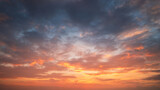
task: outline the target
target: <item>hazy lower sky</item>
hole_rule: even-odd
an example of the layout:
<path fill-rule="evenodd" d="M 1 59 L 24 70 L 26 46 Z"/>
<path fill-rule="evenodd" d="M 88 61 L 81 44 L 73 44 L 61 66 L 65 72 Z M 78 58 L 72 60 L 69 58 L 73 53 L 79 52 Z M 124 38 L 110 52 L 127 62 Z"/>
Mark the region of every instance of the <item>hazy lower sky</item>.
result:
<path fill-rule="evenodd" d="M 0 89 L 3 90 L 160 90 L 160 0 L 0 0 Z"/>

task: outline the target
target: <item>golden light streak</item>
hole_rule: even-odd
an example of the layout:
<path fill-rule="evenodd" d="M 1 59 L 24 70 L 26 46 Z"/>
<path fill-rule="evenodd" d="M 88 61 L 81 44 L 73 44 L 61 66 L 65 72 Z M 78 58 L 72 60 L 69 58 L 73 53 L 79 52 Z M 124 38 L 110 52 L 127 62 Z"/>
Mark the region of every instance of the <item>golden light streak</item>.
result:
<path fill-rule="evenodd" d="M 118 38 L 122 40 L 123 39 L 125 39 L 133 37 L 137 35 L 143 34 L 144 33 L 150 30 L 146 29 L 148 28 L 143 28 L 141 29 L 135 29 L 131 30 L 128 32 L 124 32 L 119 35 Z"/>
<path fill-rule="evenodd" d="M 143 50 L 144 48 L 144 46 L 139 46 L 137 47 L 128 47 L 125 49 L 130 50 Z"/>
<path fill-rule="evenodd" d="M 70 65 L 69 63 L 63 62 L 65 63 L 60 63 L 57 65 L 63 66 L 69 69 L 70 70 L 72 70 L 78 72 L 82 72 L 83 70 L 81 67 L 77 66 Z"/>

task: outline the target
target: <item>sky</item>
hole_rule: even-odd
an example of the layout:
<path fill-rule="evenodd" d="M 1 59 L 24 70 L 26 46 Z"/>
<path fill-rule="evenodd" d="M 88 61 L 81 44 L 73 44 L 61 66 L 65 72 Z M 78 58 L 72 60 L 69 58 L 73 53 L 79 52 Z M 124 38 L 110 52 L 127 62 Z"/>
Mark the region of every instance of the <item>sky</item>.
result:
<path fill-rule="evenodd" d="M 3 90 L 160 90 L 160 0 L 0 0 L 0 89 Z"/>

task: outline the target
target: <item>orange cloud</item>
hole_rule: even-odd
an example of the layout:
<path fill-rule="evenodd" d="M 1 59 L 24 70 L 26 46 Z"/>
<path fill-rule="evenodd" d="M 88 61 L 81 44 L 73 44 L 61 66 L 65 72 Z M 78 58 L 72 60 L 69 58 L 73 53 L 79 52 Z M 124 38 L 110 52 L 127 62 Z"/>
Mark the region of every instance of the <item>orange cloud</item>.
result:
<path fill-rule="evenodd" d="M 23 67 L 29 67 L 29 64 L 15 64 L 7 63 L 4 63 L 0 64 L 0 66 L 9 67 L 13 68 L 16 67 L 22 66 Z"/>
<path fill-rule="evenodd" d="M 134 29 L 127 32 L 125 32 L 121 33 L 118 37 L 120 39 L 125 39 L 133 37 L 137 35 L 143 34 L 144 33 L 150 30 L 146 29 L 148 28 L 144 28 L 142 29 Z"/>
<path fill-rule="evenodd" d="M 1 66 L 10 67 L 17 67 L 21 66 L 25 67 L 34 66 L 37 64 L 42 65 L 44 64 L 44 60 L 36 60 L 30 63 L 21 64 L 17 64 L 5 63 L 0 64 Z"/>
<path fill-rule="evenodd" d="M 102 57 L 107 58 L 108 58 L 112 56 L 113 55 L 107 54 L 106 54 Z"/>
<path fill-rule="evenodd" d="M 130 50 L 143 50 L 144 48 L 144 46 L 140 45 L 142 46 L 134 47 L 128 47 L 125 49 Z"/>
<path fill-rule="evenodd" d="M 45 60 L 37 60 L 32 62 L 31 61 L 30 66 L 35 66 L 33 65 L 38 64 L 43 65 L 44 61 Z"/>
<path fill-rule="evenodd" d="M 69 69 L 70 70 L 72 70 L 78 72 L 82 72 L 83 70 L 80 66 L 76 65 L 78 66 L 74 66 L 69 63 L 66 62 L 62 62 L 57 65 L 63 66 Z"/>

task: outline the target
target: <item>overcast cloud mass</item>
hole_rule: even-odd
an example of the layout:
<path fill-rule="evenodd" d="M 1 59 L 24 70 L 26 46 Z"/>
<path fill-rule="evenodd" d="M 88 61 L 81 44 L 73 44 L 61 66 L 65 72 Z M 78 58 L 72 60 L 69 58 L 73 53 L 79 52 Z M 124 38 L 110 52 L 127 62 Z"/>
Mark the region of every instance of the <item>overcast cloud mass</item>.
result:
<path fill-rule="evenodd" d="M 0 0 L 0 89 L 3 90 L 160 90 L 160 0 Z"/>

